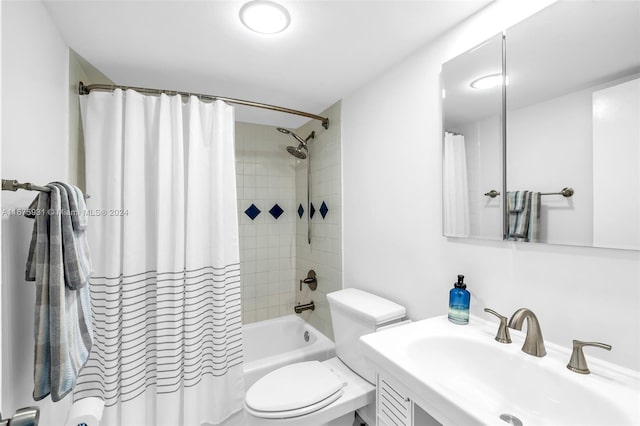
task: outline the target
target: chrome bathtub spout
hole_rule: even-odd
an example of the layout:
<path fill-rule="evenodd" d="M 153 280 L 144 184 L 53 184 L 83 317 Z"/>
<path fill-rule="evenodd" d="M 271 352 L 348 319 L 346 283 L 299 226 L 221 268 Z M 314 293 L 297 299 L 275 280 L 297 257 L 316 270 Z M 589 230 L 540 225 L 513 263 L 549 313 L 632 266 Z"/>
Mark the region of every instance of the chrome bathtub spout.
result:
<path fill-rule="evenodd" d="M 302 313 L 303 311 L 310 310 L 314 311 L 315 310 L 315 306 L 313 301 L 309 302 L 311 303 L 304 304 L 300 304 L 295 306 L 294 309 L 295 313 L 298 314 Z"/>
<path fill-rule="evenodd" d="M 546 351 L 538 319 L 532 311 L 526 308 L 520 308 L 514 313 L 509 321 L 509 327 L 518 330 L 522 330 L 522 326 L 525 320 L 527 320 L 527 330 L 524 345 L 523 343 L 522 351 L 528 354 L 538 357 L 542 357 L 546 355 Z"/>

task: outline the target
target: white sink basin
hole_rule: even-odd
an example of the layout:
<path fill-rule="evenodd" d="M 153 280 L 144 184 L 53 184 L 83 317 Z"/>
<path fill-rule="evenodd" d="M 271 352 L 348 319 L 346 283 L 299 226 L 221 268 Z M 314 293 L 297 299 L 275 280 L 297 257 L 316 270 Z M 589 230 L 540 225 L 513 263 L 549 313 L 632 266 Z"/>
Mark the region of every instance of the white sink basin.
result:
<path fill-rule="evenodd" d="M 472 316 L 468 326 L 452 325 L 445 316 L 417 322 L 361 337 L 362 351 L 382 374 L 395 378 L 422 408 L 443 424 L 494 424 L 503 426 L 510 423 L 500 418 L 516 417 L 523 425 L 640 425 L 640 373 L 594 358 L 591 354 L 599 349 L 586 348 L 585 354 L 592 373 L 588 375 L 573 373 L 566 368 L 571 352 L 569 345 L 565 348 L 546 342 L 547 356 L 539 358 L 521 352 L 524 333 L 510 329 L 513 344 L 503 344 L 493 340 L 499 324 Z"/>

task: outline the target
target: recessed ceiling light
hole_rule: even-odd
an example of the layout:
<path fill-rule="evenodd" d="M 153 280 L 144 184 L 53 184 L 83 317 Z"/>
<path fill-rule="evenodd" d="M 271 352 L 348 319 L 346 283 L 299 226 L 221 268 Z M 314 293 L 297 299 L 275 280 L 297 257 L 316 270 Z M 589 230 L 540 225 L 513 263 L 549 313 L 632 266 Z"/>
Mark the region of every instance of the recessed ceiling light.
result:
<path fill-rule="evenodd" d="M 484 76 L 476 79 L 470 83 L 470 86 L 475 89 L 487 89 L 502 85 L 502 74 L 498 73 L 499 74 L 493 74 Z"/>
<path fill-rule="evenodd" d="M 253 0 L 243 5 L 240 11 L 240 19 L 245 26 L 254 31 L 263 34 L 273 34 L 278 33 L 287 28 L 290 22 L 290 15 L 286 8 L 279 4 L 268 0 Z"/>

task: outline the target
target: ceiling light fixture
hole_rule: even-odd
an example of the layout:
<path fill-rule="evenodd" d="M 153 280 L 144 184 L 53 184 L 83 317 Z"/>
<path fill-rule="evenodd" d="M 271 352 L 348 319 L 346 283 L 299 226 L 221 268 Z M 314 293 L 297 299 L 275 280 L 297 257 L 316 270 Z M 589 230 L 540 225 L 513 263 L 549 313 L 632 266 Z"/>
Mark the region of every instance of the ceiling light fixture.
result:
<path fill-rule="evenodd" d="M 277 3 L 267 0 L 253 0 L 243 5 L 239 12 L 240 19 L 245 26 L 253 31 L 263 34 L 273 34 L 281 32 L 289 26 L 290 22 L 290 16 L 288 10 L 283 6 Z"/>
<path fill-rule="evenodd" d="M 475 89 L 487 89 L 502 85 L 502 74 L 498 73 L 496 74 L 492 74 L 481 77 L 474 80 L 470 83 L 470 86 Z M 508 79 L 507 82 L 508 85 Z"/>

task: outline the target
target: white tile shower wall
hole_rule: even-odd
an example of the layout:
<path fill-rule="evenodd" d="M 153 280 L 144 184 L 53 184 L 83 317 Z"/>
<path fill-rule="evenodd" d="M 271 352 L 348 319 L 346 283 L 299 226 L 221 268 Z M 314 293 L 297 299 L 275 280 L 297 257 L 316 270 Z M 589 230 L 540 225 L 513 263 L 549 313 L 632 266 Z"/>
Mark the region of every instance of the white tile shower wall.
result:
<path fill-rule="evenodd" d="M 296 303 L 306 303 L 313 301 L 315 305 L 315 311 L 305 311 L 301 315 L 322 333 L 333 339 L 332 327 L 326 294 L 342 288 L 342 202 L 341 157 L 341 106 L 339 102 L 320 114 L 329 117 L 330 125 L 328 129 L 324 129 L 318 121 L 311 121 L 295 131 L 304 138 L 315 130 L 316 138 L 309 143 L 311 156 L 310 200 L 316 210 L 311 222 L 311 245 L 307 241 L 307 181 L 307 159 L 296 163 L 296 206 L 302 205 L 305 211 L 302 217 L 296 216 Z M 317 273 L 318 287 L 316 291 L 312 291 L 305 285 L 299 291 L 299 280 L 305 277 L 311 268 Z M 320 211 L 323 201 L 328 209 L 324 219 Z"/>
<path fill-rule="evenodd" d="M 295 202 L 295 158 L 287 153 L 286 146 L 294 144 L 294 139 L 277 131 L 276 127 L 244 123 L 236 123 L 236 166 L 240 245 L 242 308 L 243 323 L 258 321 L 293 313 L 294 295 L 296 205 Z M 261 211 L 253 220 L 244 212 L 253 204 Z M 277 219 L 269 212 L 276 203 L 284 211 Z"/>

